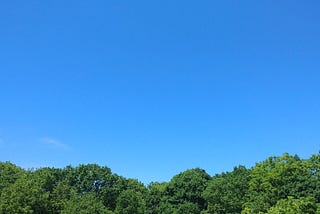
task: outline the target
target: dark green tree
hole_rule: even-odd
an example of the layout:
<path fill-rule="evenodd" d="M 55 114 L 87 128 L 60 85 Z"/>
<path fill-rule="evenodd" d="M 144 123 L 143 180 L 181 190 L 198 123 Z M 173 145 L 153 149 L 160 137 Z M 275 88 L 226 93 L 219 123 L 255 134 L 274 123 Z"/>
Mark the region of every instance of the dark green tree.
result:
<path fill-rule="evenodd" d="M 61 214 L 112 214 L 113 212 L 107 209 L 100 200 L 97 199 L 94 193 L 87 193 L 79 195 L 75 194 L 74 194 L 69 201 L 66 202 L 62 211 Z"/>
<path fill-rule="evenodd" d="M 70 185 L 76 189 L 76 190 L 79 194 L 84 193 L 92 192 L 97 193 L 104 187 L 109 185 L 109 182 L 112 176 L 111 170 L 107 167 L 102 167 L 96 164 L 89 164 L 85 165 L 78 165 L 80 166 L 74 168 L 70 166 L 68 166 L 65 170 L 66 174 L 66 178 Z"/>
<path fill-rule="evenodd" d="M 242 206 L 245 201 L 245 195 L 248 189 L 249 185 L 250 176 L 250 171 L 243 166 L 238 166 L 240 167 L 235 167 L 233 171 L 214 176 L 212 180 L 209 183 L 203 195 L 207 202 L 208 206 L 206 213 L 215 213 L 219 214 L 230 213 L 240 213 L 242 209 Z"/>
<path fill-rule="evenodd" d="M 148 192 L 146 200 L 147 208 L 147 212 L 148 214 L 152 214 L 163 213 L 160 209 L 160 204 L 166 201 L 165 198 L 164 198 L 167 185 L 167 183 L 163 182 L 164 183 L 153 182 L 148 185 Z"/>
<path fill-rule="evenodd" d="M 320 162 L 320 152 L 317 154 L 315 154 L 310 157 L 307 161 L 309 173 L 310 177 L 309 176 L 309 181 L 311 188 L 312 191 L 307 193 L 306 196 L 311 196 L 315 198 L 317 203 L 320 203 Z M 320 210 L 319 211 L 320 213 Z"/>
<path fill-rule="evenodd" d="M 195 169 L 191 169 L 181 173 L 173 177 L 166 187 L 165 196 L 166 203 L 170 203 L 179 210 L 179 206 L 187 202 L 192 203 L 198 207 L 198 209 L 192 209 L 194 210 L 198 210 L 194 213 L 199 213 L 206 208 L 206 201 L 204 197 L 203 198 L 203 193 L 207 186 L 209 180 L 211 180 L 211 176 L 206 173 L 204 169 L 196 168 Z"/>
<path fill-rule="evenodd" d="M 32 175 L 34 174 L 30 172 L 17 179 L 15 183 L 7 188 L 4 189 L 1 195 L 0 206 L 0 213 L 49 213 L 50 209 L 49 196 L 49 192 L 46 191 L 46 181 Z"/>
<path fill-rule="evenodd" d="M 25 171 L 21 168 L 9 162 L 0 162 L 0 196 L 1 194 L 3 189 L 6 188 L 7 188 L 15 183 L 15 181 L 23 175 L 25 174 Z"/>
<path fill-rule="evenodd" d="M 116 202 L 117 198 L 120 194 L 125 188 L 126 182 L 124 178 L 111 173 L 111 171 L 108 167 L 102 166 L 102 167 L 96 164 L 88 164 L 86 165 L 81 165 L 74 167 L 69 166 L 64 169 L 65 177 L 65 183 L 73 188 L 78 195 L 89 193 L 94 193 L 96 197 L 103 202 L 104 206 L 110 210 L 114 210 L 116 206 Z"/>
<path fill-rule="evenodd" d="M 145 201 L 141 192 L 138 192 L 131 189 L 130 189 L 123 191 L 120 195 L 117 200 L 117 203 L 115 211 L 116 214 L 144 214 L 146 211 L 146 205 Z"/>
<path fill-rule="evenodd" d="M 50 195 L 50 201 L 51 205 L 52 213 L 59 213 L 64 209 L 66 204 L 71 198 L 75 193 L 75 190 L 69 185 L 64 181 L 62 181 L 58 183 Z"/>

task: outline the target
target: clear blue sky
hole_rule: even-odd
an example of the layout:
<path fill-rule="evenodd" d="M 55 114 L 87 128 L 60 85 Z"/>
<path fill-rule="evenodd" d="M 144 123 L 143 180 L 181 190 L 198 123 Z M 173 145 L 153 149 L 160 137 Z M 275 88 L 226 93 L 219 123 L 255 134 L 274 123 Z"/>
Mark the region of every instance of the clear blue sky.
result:
<path fill-rule="evenodd" d="M 320 150 L 320 2 L 315 0 L 307 1 L 237 1 L 130 1 L 113 0 L 107 1 L 11 1 L 0 2 L 0 161 L 9 161 L 24 167 L 56 166 L 63 167 L 69 164 L 96 163 L 110 167 L 113 171 L 124 176 L 136 178 L 146 183 L 153 181 L 167 181 L 174 175 L 189 168 L 201 167 L 211 174 L 232 170 L 233 166 L 240 164 L 250 167 L 270 156 L 288 152 L 306 158 Z"/>

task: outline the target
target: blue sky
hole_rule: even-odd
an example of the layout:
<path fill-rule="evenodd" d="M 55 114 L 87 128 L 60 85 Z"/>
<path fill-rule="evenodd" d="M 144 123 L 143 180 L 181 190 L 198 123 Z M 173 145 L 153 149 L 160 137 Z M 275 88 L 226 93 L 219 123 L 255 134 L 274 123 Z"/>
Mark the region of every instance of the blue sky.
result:
<path fill-rule="evenodd" d="M 174 175 L 189 168 L 201 167 L 211 174 L 227 171 L 240 164 L 250 167 L 270 156 L 288 152 L 306 158 L 320 150 L 320 27 L 319 1 L 168 1 L 11 1 L 0 2 L 0 161 L 10 161 L 26 168 L 46 166 L 64 167 L 69 164 L 96 163 L 110 167 L 114 172 L 124 176 L 136 178 L 146 183 L 153 181 L 167 181 Z"/>

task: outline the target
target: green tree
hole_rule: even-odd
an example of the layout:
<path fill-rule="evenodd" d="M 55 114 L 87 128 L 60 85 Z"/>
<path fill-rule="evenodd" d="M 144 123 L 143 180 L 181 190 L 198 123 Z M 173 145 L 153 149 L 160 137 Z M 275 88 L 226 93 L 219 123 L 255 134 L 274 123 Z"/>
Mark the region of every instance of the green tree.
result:
<path fill-rule="evenodd" d="M 9 162 L 0 162 L 0 196 L 4 188 L 7 188 L 15 183 L 15 181 L 23 175 L 25 174 L 25 171 L 21 168 Z"/>
<path fill-rule="evenodd" d="M 81 165 L 74 167 L 69 166 L 64 169 L 65 177 L 64 182 L 65 180 L 66 185 L 71 186 L 79 195 L 89 193 L 94 193 L 98 199 L 103 202 L 104 206 L 110 210 L 114 210 L 116 206 L 116 201 L 121 192 L 125 189 L 126 181 L 123 177 L 113 174 L 109 168 L 104 166 L 102 167 L 96 164 L 88 164 L 86 165 Z"/>
<path fill-rule="evenodd" d="M 212 177 L 205 172 L 206 171 L 199 168 L 194 168 L 196 169 L 191 169 L 174 176 L 168 184 L 166 188 L 165 195 L 164 195 L 166 203 L 172 204 L 177 208 L 184 203 L 189 202 L 195 204 L 199 209 L 192 209 L 198 211 L 194 213 L 199 213 L 206 208 L 206 201 L 203 196 L 203 193 L 207 186 L 208 182 Z"/>
<path fill-rule="evenodd" d="M 74 194 L 69 201 L 66 202 L 62 211 L 61 214 L 112 214 L 113 212 L 107 209 L 100 200 L 97 199 L 94 193 L 87 193 L 79 195 L 75 194 Z"/>
<path fill-rule="evenodd" d="M 142 193 L 134 191 L 135 190 L 129 189 L 124 191 L 120 194 L 120 195 L 117 200 L 117 203 L 115 211 L 116 214 L 144 214 L 146 210 L 146 204 L 144 199 Z"/>
<path fill-rule="evenodd" d="M 310 176 L 309 181 L 311 188 L 312 192 L 309 191 L 308 195 L 313 197 L 315 198 L 317 203 L 320 203 L 320 162 L 320 151 L 316 154 L 313 155 L 307 160 L 308 168 Z M 320 210 L 319 211 L 320 213 Z"/>
<path fill-rule="evenodd" d="M 75 190 L 70 186 L 64 181 L 62 181 L 58 183 L 50 195 L 50 201 L 51 205 L 52 213 L 61 213 L 61 212 L 64 208 L 66 204 L 71 198 L 74 194 Z"/>
<path fill-rule="evenodd" d="M 287 199 L 282 199 L 277 202 L 275 206 L 271 207 L 268 211 L 267 214 L 316 214 L 317 208 L 317 206 L 315 202 L 315 199 L 309 197 L 307 198 L 301 197 L 303 198 L 296 199 L 292 197 L 288 197 Z"/>
<path fill-rule="evenodd" d="M 127 189 L 137 191 L 135 192 L 140 192 L 144 197 L 146 196 L 148 189 L 143 185 L 145 184 L 143 184 L 136 179 L 129 178 L 131 179 L 126 179 L 125 190 Z"/>
<path fill-rule="evenodd" d="M 199 205 L 198 207 L 197 204 L 189 202 L 184 202 L 180 204 L 179 205 L 174 212 L 174 214 L 193 214 L 200 213 L 201 209 L 200 211 Z"/>
<path fill-rule="evenodd" d="M 250 171 L 243 166 L 238 166 L 240 167 L 235 167 L 233 171 L 214 176 L 212 180 L 209 183 L 203 195 L 207 202 L 208 206 L 206 213 L 215 213 L 219 214 L 230 213 L 240 213 L 242 209 L 242 206 L 245 201 L 245 195 L 248 189 L 249 185 L 250 176 Z"/>
<path fill-rule="evenodd" d="M 147 208 L 147 212 L 148 214 L 152 214 L 163 213 L 160 209 L 160 205 L 164 200 L 165 202 L 164 197 L 167 185 L 168 184 L 164 182 L 162 183 L 157 182 L 153 182 L 148 185 L 148 192 L 146 200 Z"/>
<path fill-rule="evenodd" d="M 112 176 L 111 170 L 107 167 L 102 167 L 96 164 L 90 164 L 84 165 L 82 164 L 77 167 L 73 168 L 74 167 L 69 166 L 65 169 L 66 177 L 66 178 L 70 185 L 74 187 L 77 191 L 79 193 L 84 193 L 93 192 L 98 193 L 104 186 L 108 186 L 109 185 L 109 181 Z"/>
<path fill-rule="evenodd" d="M 49 193 L 45 191 L 46 186 L 45 185 L 45 181 L 38 177 L 33 176 L 33 173 L 30 172 L 17 179 L 15 183 L 7 188 L 4 189 L 1 195 L 0 206 L 0 213 L 22 213 L 20 214 L 29 213 L 49 213 L 50 209 L 49 197 Z"/>
<path fill-rule="evenodd" d="M 313 180 L 310 168 L 310 164 L 306 160 L 302 160 L 297 156 L 292 156 L 285 154 L 280 157 L 271 157 L 253 167 L 249 184 L 245 206 L 245 211 L 242 213 L 253 213 L 266 212 L 268 209 L 276 204 L 278 200 L 285 199 L 289 196 L 293 196 L 295 198 L 305 197 L 307 196 L 314 197 L 316 187 L 316 182 L 313 182 Z"/>

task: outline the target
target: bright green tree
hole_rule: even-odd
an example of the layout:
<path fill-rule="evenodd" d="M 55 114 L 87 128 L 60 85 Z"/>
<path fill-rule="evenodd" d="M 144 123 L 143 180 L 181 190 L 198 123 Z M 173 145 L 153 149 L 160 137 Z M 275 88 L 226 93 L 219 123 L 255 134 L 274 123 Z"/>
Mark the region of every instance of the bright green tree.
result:
<path fill-rule="evenodd" d="M 309 197 L 307 198 L 301 197 L 303 198 L 296 199 L 290 196 L 286 199 L 282 199 L 277 202 L 275 206 L 272 207 L 268 210 L 267 214 L 316 214 L 317 208 L 317 206 L 314 199 Z"/>
<path fill-rule="evenodd" d="M 289 196 L 293 196 L 295 198 L 306 197 L 308 196 L 316 198 L 316 195 L 319 191 L 316 185 L 317 184 L 311 170 L 309 161 L 300 159 L 298 156 L 292 156 L 285 154 L 280 157 L 271 157 L 253 167 L 249 184 L 249 188 L 247 193 L 244 213 L 253 213 L 266 212 L 269 208 L 273 206 L 281 199 L 285 199 Z"/>

